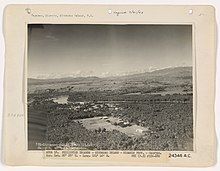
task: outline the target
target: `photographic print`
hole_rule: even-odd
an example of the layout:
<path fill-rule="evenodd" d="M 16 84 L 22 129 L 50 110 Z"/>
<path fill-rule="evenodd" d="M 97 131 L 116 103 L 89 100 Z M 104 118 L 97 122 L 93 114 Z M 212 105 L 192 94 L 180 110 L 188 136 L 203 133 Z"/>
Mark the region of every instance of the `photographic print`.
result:
<path fill-rule="evenodd" d="M 27 87 L 27 94 L 28 150 L 59 149 L 108 150 L 126 150 L 193 151 L 193 88 L 192 25 L 179 25 L 165 24 L 161 25 L 137 24 L 49 24 L 28 24 Z"/>

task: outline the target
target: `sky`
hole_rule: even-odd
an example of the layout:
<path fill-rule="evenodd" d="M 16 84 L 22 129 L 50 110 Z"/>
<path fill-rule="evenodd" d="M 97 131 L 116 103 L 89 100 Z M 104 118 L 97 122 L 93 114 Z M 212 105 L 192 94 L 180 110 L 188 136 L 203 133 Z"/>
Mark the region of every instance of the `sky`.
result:
<path fill-rule="evenodd" d="M 28 41 L 28 78 L 44 78 L 67 77 L 94 76 L 101 77 L 125 75 L 142 72 L 151 71 L 155 69 L 180 66 L 192 66 L 192 29 L 191 25 L 99 25 L 59 24 L 46 24 L 42 25 L 38 24 L 29 24 Z"/>

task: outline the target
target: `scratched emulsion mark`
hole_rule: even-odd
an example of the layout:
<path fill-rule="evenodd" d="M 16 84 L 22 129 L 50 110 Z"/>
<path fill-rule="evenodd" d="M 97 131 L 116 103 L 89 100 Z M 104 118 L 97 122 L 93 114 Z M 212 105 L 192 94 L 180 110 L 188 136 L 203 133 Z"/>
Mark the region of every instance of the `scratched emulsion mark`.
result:
<path fill-rule="evenodd" d="M 35 150 L 37 148 L 36 143 L 44 143 L 46 138 L 46 130 L 47 126 L 46 122 L 47 118 L 47 113 L 43 111 L 39 111 L 34 109 L 35 108 L 28 108 L 28 149 L 31 150 Z"/>

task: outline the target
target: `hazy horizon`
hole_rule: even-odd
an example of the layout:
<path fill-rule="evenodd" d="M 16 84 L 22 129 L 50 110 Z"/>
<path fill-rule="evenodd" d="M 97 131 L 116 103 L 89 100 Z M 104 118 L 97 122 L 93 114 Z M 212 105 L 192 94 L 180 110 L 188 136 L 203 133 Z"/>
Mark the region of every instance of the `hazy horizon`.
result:
<path fill-rule="evenodd" d="M 87 78 L 91 77 L 104 78 L 119 77 L 124 76 L 129 76 L 137 74 L 152 73 L 155 71 L 158 71 L 168 69 L 183 68 L 192 68 L 192 66 L 176 66 L 174 67 L 170 67 L 157 69 L 150 71 L 136 71 L 128 73 L 124 73 L 115 75 L 107 76 L 99 77 L 94 75 L 84 76 L 73 76 L 70 74 L 71 75 L 66 74 L 68 75 L 47 75 L 40 77 L 34 78 L 36 77 L 28 77 L 28 79 L 55 79 L 70 78 Z"/>
<path fill-rule="evenodd" d="M 29 24 L 28 45 L 28 78 L 52 78 L 75 77 L 85 77 L 94 76 L 99 77 L 120 76 L 146 72 L 171 67 L 192 66 L 192 29 L 191 25 L 99 25 L 49 24 Z"/>

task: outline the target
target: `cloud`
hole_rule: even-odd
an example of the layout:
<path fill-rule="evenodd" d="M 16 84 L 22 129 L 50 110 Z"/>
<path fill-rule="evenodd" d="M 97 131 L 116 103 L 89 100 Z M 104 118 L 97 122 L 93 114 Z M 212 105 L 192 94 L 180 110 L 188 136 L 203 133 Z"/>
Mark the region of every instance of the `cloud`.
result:
<path fill-rule="evenodd" d="M 58 38 L 52 35 L 46 35 L 45 38 L 49 40 L 55 41 L 60 40 Z"/>

